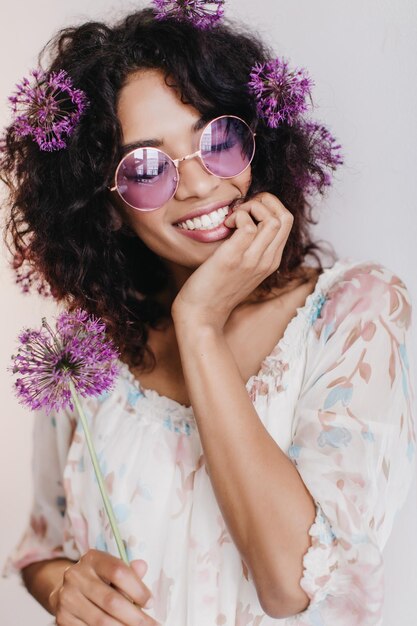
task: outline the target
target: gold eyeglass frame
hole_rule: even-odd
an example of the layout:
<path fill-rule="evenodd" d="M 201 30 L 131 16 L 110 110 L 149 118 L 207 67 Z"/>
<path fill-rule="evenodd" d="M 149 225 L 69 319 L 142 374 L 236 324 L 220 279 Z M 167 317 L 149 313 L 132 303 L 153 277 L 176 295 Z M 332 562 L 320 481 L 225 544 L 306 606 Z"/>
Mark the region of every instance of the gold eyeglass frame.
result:
<path fill-rule="evenodd" d="M 149 146 L 137 146 L 123 156 L 120 161 L 115 171 L 113 187 L 107 187 L 112 192 L 116 191 L 122 200 L 127 204 L 136 210 L 143 211 L 149 211 L 156 210 L 161 207 L 149 208 L 138 208 L 126 201 L 118 190 L 117 179 L 120 167 L 125 159 L 138 150 L 148 148 L 160 152 L 164 155 L 174 164 L 176 171 L 176 186 L 174 191 L 170 197 L 164 203 L 168 202 L 176 193 L 179 185 L 180 175 L 178 165 L 182 161 L 197 157 L 199 158 L 205 170 L 210 174 L 216 176 L 218 175 L 212 173 L 206 166 L 202 157 L 202 152 L 201 143 L 204 133 L 209 125 L 223 118 L 234 118 L 239 120 L 245 124 L 253 136 L 253 152 L 247 165 L 237 174 L 230 176 L 218 176 L 220 179 L 228 179 L 233 178 L 243 173 L 251 163 L 255 154 L 256 146 L 255 138 L 257 133 L 252 130 L 245 120 L 235 115 L 229 115 L 225 114 L 217 117 L 207 123 L 202 130 L 199 142 L 199 149 L 192 153 L 176 159 L 172 159 L 167 153 L 160 149 Z"/>

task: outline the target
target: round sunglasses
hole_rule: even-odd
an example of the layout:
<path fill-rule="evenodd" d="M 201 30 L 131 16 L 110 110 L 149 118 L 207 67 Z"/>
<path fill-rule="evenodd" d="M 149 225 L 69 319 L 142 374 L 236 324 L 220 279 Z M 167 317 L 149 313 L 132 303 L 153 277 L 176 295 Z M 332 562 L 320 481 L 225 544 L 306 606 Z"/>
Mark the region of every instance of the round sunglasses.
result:
<path fill-rule="evenodd" d="M 142 211 L 151 211 L 161 207 L 175 195 L 179 182 L 178 163 L 198 156 L 207 172 L 223 179 L 232 178 L 244 172 L 251 162 L 255 152 L 255 134 L 242 118 L 232 115 L 224 115 L 211 120 L 203 129 L 199 142 L 199 149 L 195 152 L 178 159 L 173 159 L 160 149 L 151 147 L 136 147 L 123 157 L 116 168 L 113 187 L 108 188 L 117 192 L 124 202 L 133 208 Z"/>

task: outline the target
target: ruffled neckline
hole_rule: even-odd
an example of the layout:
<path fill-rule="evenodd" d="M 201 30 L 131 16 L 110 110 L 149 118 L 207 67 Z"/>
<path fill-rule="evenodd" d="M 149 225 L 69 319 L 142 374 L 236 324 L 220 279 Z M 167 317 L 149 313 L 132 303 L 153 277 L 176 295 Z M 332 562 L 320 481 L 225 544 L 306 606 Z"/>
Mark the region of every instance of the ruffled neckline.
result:
<path fill-rule="evenodd" d="M 294 315 L 288 324 L 282 336 L 274 347 L 270 354 L 263 359 L 258 373 L 251 376 L 245 386 L 249 394 L 254 382 L 264 380 L 268 375 L 264 373 L 270 370 L 273 363 L 279 354 L 281 359 L 284 353 L 286 362 L 291 362 L 294 356 L 298 356 L 302 348 L 312 320 L 312 316 L 318 304 L 323 302 L 330 287 L 347 268 L 362 264 L 366 261 L 353 260 L 350 256 L 336 261 L 331 267 L 325 268 L 318 278 L 313 292 L 308 295 L 304 304 L 297 308 Z M 167 396 L 159 394 L 156 390 L 144 387 L 134 375 L 127 364 L 119 360 L 120 374 L 151 403 L 161 409 L 168 410 L 171 417 L 176 416 L 194 421 L 193 407 L 182 404 Z"/>

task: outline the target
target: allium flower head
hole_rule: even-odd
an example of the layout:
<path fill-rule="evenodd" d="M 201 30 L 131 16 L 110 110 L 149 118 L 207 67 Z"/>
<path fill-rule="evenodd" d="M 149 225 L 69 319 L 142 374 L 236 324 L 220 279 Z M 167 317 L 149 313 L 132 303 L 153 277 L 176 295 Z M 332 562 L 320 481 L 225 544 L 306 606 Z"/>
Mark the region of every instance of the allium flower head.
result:
<path fill-rule="evenodd" d="M 154 4 L 157 11 L 154 19 L 163 20 L 167 18 L 172 18 L 178 21 L 188 21 L 196 27 L 204 30 L 213 27 L 222 17 L 224 13 L 223 5 L 225 0 L 212 0 L 207 2 L 200 0 L 154 0 Z"/>
<path fill-rule="evenodd" d="M 117 361 L 119 354 L 110 340 L 106 339 L 104 322 L 78 308 L 75 312 L 63 312 L 57 318 L 55 332 L 43 317 L 41 330 L 28 329 L 21 332 L 19 336 L 20 344 L 17 355 L 12 356 L 13 367 L 9 368 L 15 374 L 21 375 L 14 383 L 16 395 L 21 403 L 33 409 L 45 408 L 48 413 L 68 406 L 73 410 L 70 386 L 71 381 L 76 392 L 83 397 L 96 396 L 112 388 L 118 373 Z"/>
<path fill-rule="evenodd" d="M 30 136 L 37 142 L 41 150 L 48 151 L 54 151 L 67 147 L 66 139 L 72 134 L 81 116 L 88 105 L 87 97 L 82 90 L 73 88 L 73 82 L 64 69 L 47 75 L 41 70 L 34 69 L 30 73 L 35 80 L 33 85 L 28 78 L 23 78 L 22 82 L 16 85 L 17 89 L 9 98 L 15 118 L 13 123 L 13 127 L 16 134 L 21 137 Z"/>
<path fill-rule="evenodd" d="M 12 267 L 15 273 L 15 282 L 24 294 L 31 292 L 32 288 L 36 287 L 38 294 L 44 297 L 51 297 L 52 295 L 50 287 L 30 261 L 28 250 L 28 247 L 23 253 L 19 252 L 15 252 L 12 262 Z"/>
<path fill-rule="evenodd" d="M 323 170 L 327 169 L 333 171 L 337 169 L 338 165 L 342 165 L 344 161 L 341 151 L 341 146 L 325 126 L 317 122 L 310 120 L 302 120 L 299 125 L 306 136 L 312 152 L 312 159 L 317 169 L 294 177 L 298 184 L 305 192 L 312 194 L 324 186 L 330 186 L 332 182 L 332 174 Z"/>
<path fill-rule="evenodd" d="M 263 63 L 256 63 L 252 68 L 248 85 L 249 89 L 255 96 L 257 100 L 257 114 L 266 119 L 268 126 L 275 129 L 283 122 L 293 125 L 299 115 L 307 110 L 306 98 L 310 93 L 311 89 L 314 84 L 304 68 L 289 70 L 287 61 L 282 58 L 276 58 Z"/>

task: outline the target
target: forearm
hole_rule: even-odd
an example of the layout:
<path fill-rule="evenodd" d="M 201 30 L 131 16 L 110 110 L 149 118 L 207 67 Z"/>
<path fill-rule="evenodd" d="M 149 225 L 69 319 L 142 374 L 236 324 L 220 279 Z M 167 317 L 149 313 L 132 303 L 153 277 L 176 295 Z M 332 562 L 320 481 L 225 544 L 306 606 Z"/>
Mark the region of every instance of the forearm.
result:
<path fill-rule="evenodd" d="M 53 560 L 42 561 L 30 564 L 22 570 L 22 579 L 28 591 L 49 613 L 53 614 L 53 608 L 50 604 L 49 597 L 52 591 L 58 584 L 62 582 L 65 569 L 75 562 L 67 559 L 55 559 Z"/>
<path fill-rule="evenodd" d="M 308 598 L 299 585 L 302 574 L 302 558 L 310 544 L 309 529 L 315 518 L 314 502 L 292 462 L 280 448 L 264 427 L 249 397 L 235 361 L 222 333 L 208 326 L 190 328 L 185 321 L 176 320 L 176 329 L 185 381 L 198 426 L 207 468 L 219 506 L 234 541 L 251 573 L 264 610 L 277 618 L 303 611 L 308 604 Z"/>

